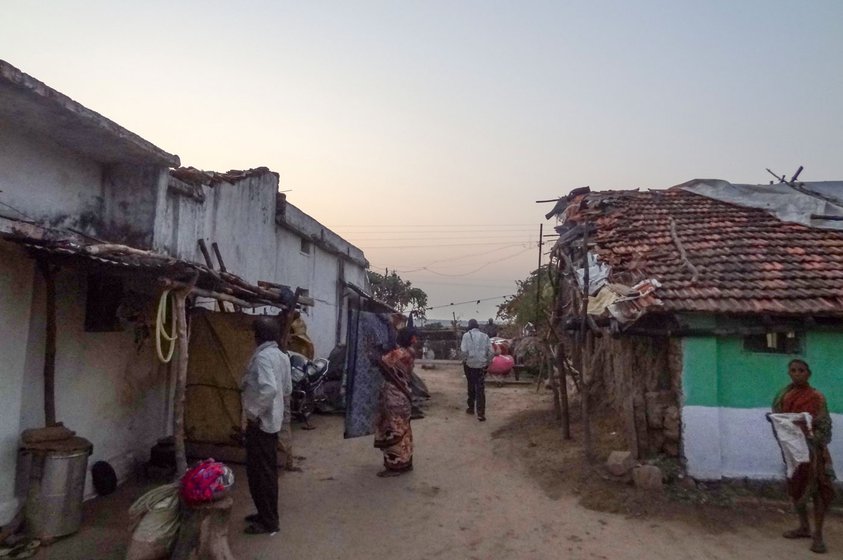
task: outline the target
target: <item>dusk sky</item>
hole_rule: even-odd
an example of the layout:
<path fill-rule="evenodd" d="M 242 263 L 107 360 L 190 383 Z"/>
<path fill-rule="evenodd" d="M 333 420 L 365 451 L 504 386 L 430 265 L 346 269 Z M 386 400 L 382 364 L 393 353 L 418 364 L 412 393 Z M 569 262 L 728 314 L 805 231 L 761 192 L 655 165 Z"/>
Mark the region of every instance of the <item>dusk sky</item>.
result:
<path fill-rule="evenodd" d="M 665 188 L 697 177 L 763 184 L 771 179 L 765 168 L 790 175 L 803 164 L 802 181 L 843 179 L 843 1 L 831 0 L 515 2 L 480 1 L 354 2 L 105 2 L 93 1 L 41 2 L 0 0 L 0 58 L 181 158 L 182 165 L 217 171 L 266 166 L 279 173 L 290 201 L 364 250 L 374 270 L 394 269 L 428 293 L 430 306 L 509 295 L 537 264 L 537 233 L 548 206 L 534 203 L 588 184 L 594 189 Z M 430 311 L 428 317 L 493 318 L 499 298 Z"/>

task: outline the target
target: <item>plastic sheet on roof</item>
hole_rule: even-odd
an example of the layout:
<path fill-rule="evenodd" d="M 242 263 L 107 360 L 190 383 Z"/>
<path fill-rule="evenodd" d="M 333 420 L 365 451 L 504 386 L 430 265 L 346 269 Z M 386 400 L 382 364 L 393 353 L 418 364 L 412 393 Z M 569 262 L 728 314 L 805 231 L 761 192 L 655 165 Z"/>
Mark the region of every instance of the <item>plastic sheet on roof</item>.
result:
<path fill-rule="evenodd" d="M 733 184 L 726 181 L 706 179 L 695 179 L 676 187 L 710 198 L 746 207 L 761 209 L 767 211 L 782 221 L 798 223 L 810 227 L 843 230 L 843 181 L 803 182 L 796 182 L 802 192 L 784 183 L 765 185 Z M 842 220 L 832 220 L 812 219 L 812 215 L 839 216 Z"/>

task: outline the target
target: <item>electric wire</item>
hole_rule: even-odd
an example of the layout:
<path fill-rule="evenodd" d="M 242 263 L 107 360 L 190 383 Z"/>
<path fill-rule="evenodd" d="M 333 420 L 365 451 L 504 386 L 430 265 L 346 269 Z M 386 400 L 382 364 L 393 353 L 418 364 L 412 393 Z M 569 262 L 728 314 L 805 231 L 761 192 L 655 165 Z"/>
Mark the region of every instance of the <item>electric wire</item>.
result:
<path fill-rule="evenodd" d="M 473 300 L 469 300 L 461 302 L 452 303 L 441 305 L 426 307 L 425 310 L 430 310 L 439 309 L 447 307 L 463 305 L 468 304 L 479 304 L 480 302 L 497 300 L 500 299 L 504 299 L 512 296 L 514 294 L 507 294 L 509 295 L 498 296 Z"/>

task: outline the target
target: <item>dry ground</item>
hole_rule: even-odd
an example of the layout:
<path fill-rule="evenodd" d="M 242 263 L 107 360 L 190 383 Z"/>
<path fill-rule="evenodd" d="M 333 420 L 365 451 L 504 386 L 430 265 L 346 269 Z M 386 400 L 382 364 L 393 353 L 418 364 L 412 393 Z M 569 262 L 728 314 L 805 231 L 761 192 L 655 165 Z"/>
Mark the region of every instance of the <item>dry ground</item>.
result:
<path fill-rule="evenodd" d="M 341 417 L 316 417 L 314 432 L 295 430 L 296 451 L 301 472 L 286 472 L 281 478 L 281 532 L 273 537 L 242 535 L 242 517 L 252 511 L 242 468 L 238 468 L 231 536 L 232 547 L 238 560 L 299 559 L 536 559 L 555 558 L 588 559 L 684 558 L 693 559 L 785 559 L 812 558 L 805 541 L 787 541 L 778 536 L 790 525 L 791 517 L 773 508 L 739 506 L 721 507 L 642 493 L 628 486 L 603 480 L 599 472 L 585 466 L 576 443 L 563 445 L 552 422 L 550 398 L 529 386 L 487 388 L 489 422 L 481 423 L 464 413 L 464 389 L 461 372 L 455 365 L 421 372 L 434 395 L 425 419 L 413 423 L 416 447 L 414 472 L 396 479 L 377 479 L 381 456 L 368 437 L 343 441 Z M 126 506 L 139 489 L 129 489 L 118 495 L 86 504 L 86 523 L 82 532 L 41 551 L 38 559 L 122 559 L 128 537 Z M 843 522 L 837 516 L 828 523 L 829 557 L 843 557 Z M 611 429 L 605 429 L 599 446 L 604 452 L 612 447 Z"/>

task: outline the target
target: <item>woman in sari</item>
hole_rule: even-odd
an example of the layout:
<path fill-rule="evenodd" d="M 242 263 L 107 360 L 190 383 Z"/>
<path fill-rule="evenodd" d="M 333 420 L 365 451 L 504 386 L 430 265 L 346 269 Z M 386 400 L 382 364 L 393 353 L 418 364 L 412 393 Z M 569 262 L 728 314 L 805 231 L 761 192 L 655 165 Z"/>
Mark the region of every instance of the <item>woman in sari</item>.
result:
<path fill-rule="evenodd" d="M 809 413 L 812 418 L 810 430 L 804 423 L 800 426 L 805 434 L 810 454 L 810 461 L 799 465 L 788 481 L 788 492 L 795 506 L 799 519 L 799 527 L 784 533 L 784 538 L 813 538 L 811 551 L 821 553 L 827 550 L 823 537 L 823 526 L 825 514 L 834 498 L 835 493 L 832 481 L 834 476 L 828 445 L 831 440 L 831 419 L 827 408 L 825 396 L 807 383 L 811 373 L 810 366 L 803 360 L 795 359 L 789 363 L 788 370 L 792 383 L 779 392 L 773 403 L 773 413 Z M 809 499 L 813 501 L 814 509 L 814 531 L 812 535 L 810 528 L 807 507 Z"/>
<path fill-rule="evenodd" d="M 414 352 L 412 347 L 415 341 L 414 332 L 410 328 L 399 330 L 397 338 L 398 347 L 381 356 L 377 356 L 375 360 L 385 380 L 380 390 L 378 414 L 375 421 L 375 437 L 374 446 L 382 450 L 384 458 L 384 470 L 378 473 L 378 477 L 392 477 L 401 475 L 412 470 L 413 441 L 410 423 L 411 411 L 411 378 L 414 361 Z"/>

